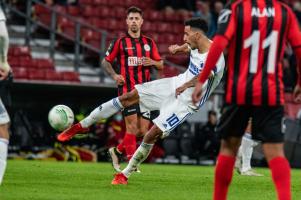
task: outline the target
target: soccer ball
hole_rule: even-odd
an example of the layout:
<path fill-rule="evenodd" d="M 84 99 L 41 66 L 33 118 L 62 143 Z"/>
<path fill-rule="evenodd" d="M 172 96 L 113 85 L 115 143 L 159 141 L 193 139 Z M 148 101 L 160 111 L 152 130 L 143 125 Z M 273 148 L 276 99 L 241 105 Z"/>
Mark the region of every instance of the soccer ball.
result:
<path fill-rule="evenodd" d="M 58 131 L 62 131 L 66 129 L 72 125 L 74 121 L 74 116 L 73 112 L 68 106 L 62 105 L 56 105 L 49 111 L 48 118 L 49 123 L 51 126 L 53 128 Z"/>

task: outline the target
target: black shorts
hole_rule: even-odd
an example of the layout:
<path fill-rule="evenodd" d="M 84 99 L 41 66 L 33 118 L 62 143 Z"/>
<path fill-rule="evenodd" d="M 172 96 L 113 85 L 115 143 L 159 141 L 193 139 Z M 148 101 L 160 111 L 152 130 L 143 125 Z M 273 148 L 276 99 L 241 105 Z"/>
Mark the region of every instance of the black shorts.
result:
<path fill-rule="evenodd" d="M 252 117 L 252 137 L 253 139 L 262 141 L 264 143 L 276 143 L 283 142 L 284 136 L 282 129 L 283 125 L 283 120 L 284 110 L 283 106 L 247 106 L 229 105 L 225 105 L 222 111 L 222 116 L 217 126 L 217 131 L 223 139 L 227 139 L 229 137 L 242 137 L 245 132 L 248 122 L 249 118 Z"/>
<path fill-rule="evenodd" d="M 141 116 L 145 119 L 152 120 L 158 116 L 159 115 L 159 111 L 155 111 L 145 112 L 141 113 L 139 104 L 136 104 L 129 107 L 123 109 L 122 113 L 124 117 L 129 116 L 135 114 L 139 115 L 137 116 Z"/>

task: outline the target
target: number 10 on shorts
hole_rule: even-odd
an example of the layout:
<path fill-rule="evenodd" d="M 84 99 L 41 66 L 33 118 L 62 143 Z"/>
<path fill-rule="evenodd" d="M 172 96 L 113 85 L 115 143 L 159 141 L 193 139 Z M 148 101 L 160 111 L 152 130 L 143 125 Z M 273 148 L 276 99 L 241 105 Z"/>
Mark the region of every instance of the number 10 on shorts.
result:
<path fill-rule="evenodd" d="M 171 114 L 173 115 L 168 118 L 166 119 L 168 120 L 166 120 L 169 126 L 172 127 L 174 126 L 180 121 L 176 114 Z"/>

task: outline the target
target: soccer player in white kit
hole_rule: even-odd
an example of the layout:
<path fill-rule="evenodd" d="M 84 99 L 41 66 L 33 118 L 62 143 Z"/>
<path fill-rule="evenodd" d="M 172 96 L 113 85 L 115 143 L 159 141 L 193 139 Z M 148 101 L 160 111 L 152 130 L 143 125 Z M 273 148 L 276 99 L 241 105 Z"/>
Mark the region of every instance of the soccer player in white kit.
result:
<path fill-rule="evenodd" d="M 8 114 L 2 102 L 1 97 L 0 99 L 0 185 L 1 185 L 5 171 L 6 167 L 7 159 L 7 154 L 9 139 L 9 135 L 8 131 L 10 119 Z M 8 34 L 5 22 L 6 20 L 2 9 L 0 6 L 0 83 L 7 78 L 10 71 L 10 68 L 8 63 L 7 60 L 8 47 L 9 43 Z"/>
<path fill-rule="evenodd" d="M 197 106 L 192 103 L 191 96 L 198 76 L 204 65 L 205 61 L 211 42 L 205 35 L 208 28 L 206 22 L 199 18 L 193 18 L 185 22 L 184 39 L 185 45 L 178 47 L 184 49 L 190 48 L 190 62 L 187 70 L 183 73 L 177 76 L 157 80 L 141 84 L 136 85 L 134 90 L 103 104 L 91 112 L 89 116 L 84 119 L 63 132 L 58 137 L 58 141 L 68 141 L 74 134 L 85 132 L 87 128 L 101 119 L 109 117 L 124 108 L 139 102 L 141 112 L 152 110 L 160 110 L 160 115 L 153 120 L 154 125 L 145 135 L 142 143 L 129 162 L 128 166 L 120 173 L 116 174 L 112 184 L 127 184 L 127 179 L 140 163 L 146 159 L 158 137 L 165 137 L 169 135 L 171 131 L 184 121 L 190 115 L 198 111 L 199 107 L 207 100 L 209 96 L 219 83 L 223 74 L 225 62 L 222 55 L 214 70 L 211 77 L 204 86 L 202 98 Z M 177 45 L 173 47 L 177 50 Z"/>

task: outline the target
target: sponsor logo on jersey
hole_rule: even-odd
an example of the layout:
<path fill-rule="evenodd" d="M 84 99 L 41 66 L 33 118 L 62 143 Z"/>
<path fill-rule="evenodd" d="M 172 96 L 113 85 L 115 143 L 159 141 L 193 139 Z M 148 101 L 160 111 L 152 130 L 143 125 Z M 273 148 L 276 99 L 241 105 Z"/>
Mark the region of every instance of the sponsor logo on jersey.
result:
<path fill-rule="evenodd" d="M 144 45 L 144 50 L 146 51 L 150 51 L 150 46 L 147 44 Z"/>
<path fill-rule="evenodd" d="M 128 57 L 128 66 L 137 66 L 142 65 L 142 57 Z"/>

